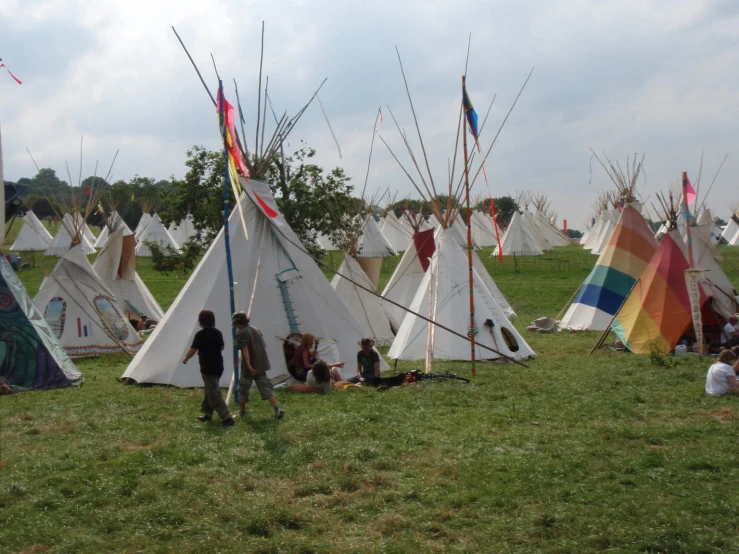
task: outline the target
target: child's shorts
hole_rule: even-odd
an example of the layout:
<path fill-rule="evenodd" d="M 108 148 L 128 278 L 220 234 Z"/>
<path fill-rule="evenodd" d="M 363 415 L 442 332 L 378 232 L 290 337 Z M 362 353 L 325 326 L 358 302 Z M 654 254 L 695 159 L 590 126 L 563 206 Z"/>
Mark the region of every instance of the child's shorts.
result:
<path fill-rule="evenodd" d="M 255 377 L 242 369 L 239 381 L 239 400 L 242 402 L 249 402 L 249 391 L 253 382 L 256 382 L 257 390 L 258 388 L 262 400 L 266 400 L 273 396 L 273 387 L 270 380 L 265 373 L 258 373 Z"/>

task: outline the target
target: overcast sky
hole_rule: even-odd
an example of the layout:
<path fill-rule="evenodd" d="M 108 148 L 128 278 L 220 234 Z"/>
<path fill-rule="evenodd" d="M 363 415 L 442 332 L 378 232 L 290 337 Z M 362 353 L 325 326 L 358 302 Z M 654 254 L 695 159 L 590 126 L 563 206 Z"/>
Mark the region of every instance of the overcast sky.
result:
<path fill-rule="evenodd" d="M 96 159 L 106 170 L 116 150 L 120 148 L 113 179 L 128 179 L 135 174 L 161 179 L 184 174 L 185 151 L 195 143 L 216 149 L 220 144 L 214 109 L 169 26 L 175 25 L 214 92 L 217 84 L 209 54 L 213 53 L 229 99 L 235 102 L 232 78 L 238 81 L 250 142 L 254 135 L 261 21 L 266 21 L 264 66 L 275 111 L 295 114 L 324 78 L 329 78 L 320 95 L 339 142 L 344 158 L 340 158 L 318 104 L 312 105 L 288 140 L 293 151 L 304 142 L 318 150 L 318 162 L 325 167 L 343 166 L 360 188 L 364 180 L 374 120 L 380 105 L 385 117 L 379 131 L 407 166 L 411 163 L 386 108 L 391 107 L 417 153 L 421 154 L 395 51 L 400 49 L 435 182 L 441 189 L 448 180 L 448 161 L 453 153 L 468 35 L 473 33 L 467 88 L 481 118 L 496 93 L 489 122 L 480 139 L 486 149 L 531 68 L 537 67 L 486 163 L 493 197 L 525 189 L 547 193 L 560 218 L 568 218 L 570 227 L 583 229 L 598 191 L 613 188 L 601 167 L 591 160 L 590 147 L 623 162 L 628 154 L 645 152 L 646 182 L 639 187 L 644 198 L 677 183 L 683 170 L 696 180 L 702 148 L 705 152 L 702 196 L 726 152 L 728 159 L 707 200 L 715 214 L 728 219 L 730 202 L 739 201 L 739 70 L 739 4 L 736 0 L 466 1 L 422 0 L 357 2 L 337 1 L 136 1 L 0 0 L 0 57 L 24 83 L 19 87 L 0 69 L 0 111 L 6 179 L 13 180 L 36 173 L 25 148 L 29 147 L 40 167 L 52 167 L 65 179 L 67 160 L 74 176 L 79 170 L 79 138 L 84 135 L 83 176 L 92 174 Z M 367 189 L 419 196 L 382 143 L 376 140 Z M 486 183 L 480 178 L 474 192 L 487 195 Z"/>

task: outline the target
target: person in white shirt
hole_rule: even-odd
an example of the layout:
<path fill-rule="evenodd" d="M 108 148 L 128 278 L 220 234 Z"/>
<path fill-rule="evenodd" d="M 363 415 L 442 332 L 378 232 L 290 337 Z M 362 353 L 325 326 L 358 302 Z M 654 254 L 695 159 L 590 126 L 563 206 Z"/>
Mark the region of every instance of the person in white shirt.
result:
<path fill-rule="evenodd" d="M 728 318 L 727 322 L 723 328 L 721 334 L 721 339 L 720 343 L 722 347 L 729 348 L 739 345 L 739 333 L 736 328 L 738 320 L 736 316 L 733 315 Z"/>
<path fill-rule="evenodd" d="M 736 355 L 730 350 L 723 349 L 719 355 L 716 362 L 710 366 L 707 373 L 705 390 L 708 395 L 715 396 L 720 396 L 728 394 L 739 394 L 739 386 L 737 380 L 736 374 L 732 366 L 737 359 Z"/>

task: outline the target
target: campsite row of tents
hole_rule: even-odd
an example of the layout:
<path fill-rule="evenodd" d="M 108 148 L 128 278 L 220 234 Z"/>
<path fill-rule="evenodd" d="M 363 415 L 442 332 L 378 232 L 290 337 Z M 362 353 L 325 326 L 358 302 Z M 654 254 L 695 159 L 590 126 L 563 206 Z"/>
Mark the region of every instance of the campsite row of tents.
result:
<path fill-rule="evenodd" d="M 666 230 L 659 239 L 652 231 L 642 214 L 642 205 L 631 203 L 622 209 L 611 212 L 603 220 L 609 236 L 593 269 L 579 289 L 561 321 L 561 328 L 575 330 L 613 330 L 626 348 L 635 353 L 645 354 L 656 348 L 663 352 L 671 351 L 692 326 L 691 307 L 684 273 L 692 256 L 693 267 L 705 270 L 700 279 L 700 303 L 703 325 L 715 327 L 737 311 L 737 292 L 717 262 L 723 258 L 716 247 L 714 224 L 707 210 L 692 223 L 689 242 L 684 218 L 676 213 L 668 214 Z M 610 218 L 618 213 L 615 225 Z M 591 237 L 599 234 L 594 227 Z"/>
<path fill-rule="evenodd" d="M 415 228 L 412 240 L 384 292 L 389 302 L 374 294 L 383 258 L 396 254 L 371 216 L 364 219 L 354 255 L 348 255 L 330 284 L 281 215 L 267 185 L 253 180 L 241 182 L 245 192 L 240 199 L 244 220 L 235 209 L 231 223 L 231 243 L 236 309 L 248 312 L 265 337 L 272 368 L 270 377 L 288 373 L 290 360 L 285 357 L 284 342 L 307 331 L 321 338 L 320 356 L 329 362 L 350 360 L 363 336 L 392 341 L 390 358 L 418 360 L 470 359 L 468 310 L 458 308 L 469 303 L 469 275 L 466 265 L 466 243 L 460 229 L 447 220 L 434 229 Z M 24 318 L 45 321 L 57 378 L 40 379 L 50 366 L 37 364 L 12 384 L 19 388 L 41 388 L 75 381 L 59 378 L 71 358 L 126 351 L 135 356 L 122 377 L 140 383 L 155 383 L 189 387 L 200 385 L 197 366 L 180 363 L 198 326 L 197 315 L 202 308 L 214 310 L 219 325 L 227 325 L 231 317 L 223 231 L 219 234 L 165 315 L 135 272 L 135 234 L 125 226 L 111 222 L 118 214 L 110 214 L 108 239 L 95 263 L 90 265 L 81 242 L 65 253 L 43 283 L 34 301 L 25 300 Z M 508 357 L 522 360 L 535 354 L 507 318 L 515 314 L 474 252 L 474 296 L 478 342 L 476 353 L 480 361 Z M 160 321 L 146 342 L 142 342 L 128 320 L 144 313 Z M 78 222 L 71 235 L 83 236 L 83 227 Z M 444 327 L 431 326 L 426 318 L 444 322 Z M 224 333 L 227 353 L 231 351 L 230 334 Z M 228 369 L 222 378 L 227 382 L 232 376 Z M 344 371 L 354 372 L 350 363 Z"/>
<path fill-rule="evenodd" d="M 58 231 L 53 238 L 33 211 L 29 210 L 24 217 L 22 226 L 16 239 L 11 247 L 11 251 L 26 252 L 43 252 L 49 256 L 63 256 L 73 245 L 73 228 L 82 227 L 81 249 L 87 256 L 106 246 L 111 227 L 110 223 L 105 225 L 97 239 L 77 211 L 73 216 L 68 213 L 64 214 Z M 136 245 L 135 256 L 150 257 L 151 251 L 146 242 L 155 242 L 163 247 L 167 246 L 177 251 L 195 233 L 192 218 L 189 216 L 178 224 L 171 224 L 168 229 L 164 226 L 158 214 L 151 215 L 144 212 L 135 231 Z M 127 226 L 117 212 L 113 211 L 117 219 L 116 226 Z"/>

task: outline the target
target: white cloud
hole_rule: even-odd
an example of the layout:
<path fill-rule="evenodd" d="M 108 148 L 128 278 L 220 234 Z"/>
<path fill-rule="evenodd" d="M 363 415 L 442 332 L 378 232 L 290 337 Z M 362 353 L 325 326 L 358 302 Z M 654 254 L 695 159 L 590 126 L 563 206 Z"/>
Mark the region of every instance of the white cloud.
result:
<path fill-rule="evenodd" d="M 214 110 L 169 26 L 175 24 L 213 91 L 216 84 L 209 53 L 213 53 L 231 99 L 236 76 L 247 117 L 247 137 L 253 137 L 261 21 L 266 20 L 264 65 L 275 110 L 295 114 L 325 76 L 329 80 L 320 94 L 341 145 L 341 160 L 317 104 L 309 110 L 289 140 L 294 148 L 303 140 L 317 149 L 319 164 L 344 166 L 359 188 L 364 180 L 376 107 L 382 105 L 385 119 L 380 131 L 410 171 L 410 161 L 385 106 L 389 105 L 410 137 L 417 156 L 421 156 L 393 45 L 400 48 L 437 187 L 446 187 L 448 158 L 452 155 L 468 32 L 473 32 L 469 74 L 470 93 L 481 118 L 494 94 L 498 94 L 482 143 L 487 145 L 532 65 L 538 67 L 487 162 L 492 195 L 528 188 L 548 192 L 554 208 L 576 228 L 582 227 L 597 191 L 611 187 L 601 168 L 595 166 L 590 180 L 590 147 L 622 160 L 630 153 L 646 151 L 647 196 L 675 181 L 683 170 L 696 173 L 702 147 L 716 167 L 726 150 L 736 154 L 739 111 L 734 99 L 739 79 L 733 71 L 739 61 L 739 9 L 732 1 L 530 1 L 521 3 L 473 1 L 463 5 L 451 1 L 347 3 L 334 0 L 321 2 L 207 1 L 187 5 L 169 0 L 121 3 L 61 0 L 27 2 L 0 0 L 1 56 L 25 83 L 20 88 L 0 73 L 0 117 L 3 127 L 6 178 L 15 179 L 35 172 L 24 148 L 28 145 L 38 162 L 63 174 L 66 159 L 76 173 L 80 135 L 85 134 L 85 174 L 92 172 L 95 159 L 105 166 L 120 147 L 115 177 L 128 178 L 137 173 L 158 178 L 184 174 L 185 151 L 194 144 L 219 146 Z M 417 195 L 382 143 L 376 141 L 368 190 L 391 190 Z M 725 219 L 727 204 L 738 196 L 733 176 L 739 168 L 739 157 L 731 155 L 708 202 Z M 476 192 L 487 193 L 481 180 Z"/>

